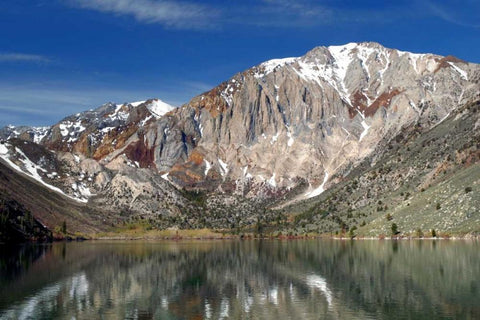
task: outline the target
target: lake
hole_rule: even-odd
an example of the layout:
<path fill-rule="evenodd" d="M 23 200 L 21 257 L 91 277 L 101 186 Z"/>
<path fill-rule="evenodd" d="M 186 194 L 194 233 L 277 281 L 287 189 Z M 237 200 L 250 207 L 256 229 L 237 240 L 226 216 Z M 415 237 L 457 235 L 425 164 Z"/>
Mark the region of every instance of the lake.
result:
<path fill-rule="evenodd" d="M 428 240 L 377 241 L 371 240 L 351 241 L 329 240 L 223 240 L 212 241 L 98 242 L 93 241 L 49 244 L 45 245 L 0 246 L 0 319 L 278 319 L 480 319 L 480 245 L 478 241 Z"/>

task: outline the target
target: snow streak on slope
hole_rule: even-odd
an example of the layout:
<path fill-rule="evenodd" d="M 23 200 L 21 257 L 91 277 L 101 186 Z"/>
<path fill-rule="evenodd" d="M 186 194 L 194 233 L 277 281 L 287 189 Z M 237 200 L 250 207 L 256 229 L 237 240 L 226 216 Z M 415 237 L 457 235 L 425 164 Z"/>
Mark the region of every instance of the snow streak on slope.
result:
<path fill-rule="evenodd" d="M 468 76 L 467 72 L 466 72 L 458 67 L 454 64 L 452 62 L 448 62 L 450 66 L 456 70 L 464 80 L 468 80 Z"/>
<path fill-rule="evenodd" d="M 361 134 L 359 140 L 360 141 L 362 141 L 364 137 L 368 134 L 368 129 L 369 131 L 370 127 L 365 121 L 365 119 L 363 119 L 361 123 L 363 128 L 364 128 L 364 130 Z"/>
<path fill-rule="evenodd" d="M 328 172 L 325 171 L 325 174 L 323 182 L 320 186 L 306 193 L 305 196 L 307 198 L 311 198 L 317 196 L 321 194 L 325 191 L 324 187 L 327 181 L 328 181 L 328 176 L 329 178 Z"/>
<path fill-rule="evenodd" d="M 203 160 L 205 161 L 205 165 L 206 165 L 204 173 L 206 177 L 207 176 L 210 169 L 211 169 L 211 165 L 207 160 Z"/>
<path fill-rule="evenodd" d="M 6 144 L 0 144 L 0 156 L 9 166 L 17 171 L 26 175 L 32 178 L 51 190 L 59 193 L 66 197 L 79 202 L 85 203 L 89 200 L 85 198 L 77 198 L 67 195 L 62 190 L 57 187 L 51 185 L 44 182 L 40 175 L 38 174 L 38 170 L 45 171 L 45 170 L 33 162 L 22 152 L 17 148 L 15 148 L 16 152 L 25 159 L 20 160 L 25 168 L 26 172 L 17 165 L 10 160 L 9 155 L 9 151 Z M 84 190 L 84 196 L 91 195 L 89 191 Z"/>
<path fill-rule="evenodd" d="M 335 60 L 335 66 L 334 73 L 337 79 L 336 79 L 340 84 L 340 89 L 343 94 L 346 101 L 351 105 L 351 102 L 349 98 L 350 94 L 349 94 L 345 84 L 345 79 L 348 67 L 352 61 L 351 53 L 352 49 L 357 47 L 357 43 L 350 43 L 343 46 L 333 46 L 327 47 Z"/>
<path fill-rule="evenodd" d="M 218 161 L 220 165 L 222 170 L 221 169 L 221 173 L 222 177 L 226 176 L 228 173 L 229 172 L 228 165 L 219 158 Z"/>

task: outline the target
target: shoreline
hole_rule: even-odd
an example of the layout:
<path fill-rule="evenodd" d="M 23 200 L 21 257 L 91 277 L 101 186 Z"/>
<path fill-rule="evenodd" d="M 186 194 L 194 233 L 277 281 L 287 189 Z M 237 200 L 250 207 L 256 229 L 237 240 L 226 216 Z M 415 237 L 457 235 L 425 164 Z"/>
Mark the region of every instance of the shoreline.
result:
<path fill-rule="evenodd" d="M 348 237 L 334 236 L 318 235 L 296 236 L 270 236 L 238 235 L 228 234 L 223 235 L 219 234 L 215 235 L 195 236 L 184 235 L 180 234 L 176 235 L 137 235 L 117 234 L 119 235 L 98 236 L 94 236 L 90 238 L 74 239 L 57 239 L 53 242 L 72 241 L 142 241 L 140 240 L 149 241 L 161 240 L 172 241 L 188 241 L 221 240 L 284 240 L 328 240 L 351 241 L 381 241 L 385 240 L 390 241 L 421 240 L 433 241 L 436 240 L 480 240 L 480 235 L 473 235 L 469 234 L 461 236 L 457 235 L 453 236 L 424 237 L 406 236 L 386 237 L 382 236 L 358 237 Z"/>
<path fill-rule="evenodd" d="M 326 240 L 349 241 L 381 241 L 385 240 L 389 241 L 422 240 L 432 241 L 441 240 L 480 240 L 480 234 L 448 235 L 440 235 L 436 237 L 398 236 L 354 236 L 354 237 L 324 234 L 318 235 L 304 235 L 290 236 L 284 235 L 270 236 L 254 234 L 240 234 L 242 235 L 230 234 L 225 231 L 215 231 L 204 229 L 196 230 L 192 228 L 187 230 L 158 230 L 151 232 L 144 233 L 128 232 L 111 232 L 94 234 L 70 235 L 54 235 L 52 239 L 48 240 L 42 239 L 34 239 L 24 242 L 0 242 L 0 245 L 34 243 L 73 242 L 94 241 L 198 241 L 221 240 L 278 240 L 282 241 L 301 240 Z"/>

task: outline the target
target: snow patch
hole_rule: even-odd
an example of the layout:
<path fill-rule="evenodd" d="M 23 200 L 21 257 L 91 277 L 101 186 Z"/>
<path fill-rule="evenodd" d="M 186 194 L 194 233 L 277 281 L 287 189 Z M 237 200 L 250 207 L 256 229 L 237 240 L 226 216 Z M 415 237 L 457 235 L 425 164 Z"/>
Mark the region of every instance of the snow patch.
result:
<path fill-rule="evenodd" d="M 157 119 L 161 117 L 165 114 L 175 109 L 176 108 L 164 102 L 159 99 L 153 99 L 151 103 L 147 105 L 147 108 L 153 116 Z"/>
<path fill-rule="evenodd" d="M 140 126 L 141 126 L 143 127 L 149 120 L 153 118 L 153 115 L 151 115 L 149 116 L 140 122 Z"/>
<path fill-rule="evenodd" d="M 461 69 L 451 62 L 448 62 L 449 65 L 456 71 L 457 71 L 464 80 L 468 80 L 468 76 L 467 72 Z"/>
<path fill-rule="evenodd" d="M 287 132 L 288 139 L 289 137 L 287 144 L 288 147 L 291 147 L 293 145 L 294 141 L 294 139 L 290 131 Z"/>
<path fill-rule="evenodd" d="M 319 195 L 325 191 L 324 187 L 326 183 L 328 180 L 329 175 L 327 171 L 325 171 L 325 174 L 324 179 L 321 185 L 317 188 L 313 190 L 306 193 L 305 194 L 305 195 L 307 198 L 311 198 Z"/>
<path fill-rule="evenodd" d="M 271 144 L 275 143 L 277 140 L 279 136 L 279 132 L 278 132 L 273 136 L 272 136 L 271 140 Z"/>
<path fill-rule="evenodd" d="M 33 127 L 33 142 L 39 144 L 47 134 L 50 129 L 50 127 Z"/>
<path fill-rule="evenodd" d="M 273 59 L 260 64 L 260 68 L 261 67 L 265 68 L 263 73 L 255 73 L 254 76 L 256 78 L 261 78 L 274 71 L 277 67 L 282 66 L 283 66 L 294 63 L 298 58 L 296 57 L 288 57 L 290 58 L 277 59 Z"/>
<path fill-rule="evenodd" d="M 218 161 L 220 165 L 222 170 L 221 175 L 223 176 L 227 175 L 229 170 L 228 169 L 228 165 L 219 158 L 218 157 Z"/>
<path fill-rule="evenodd" d="M 331 71 L 330 73 L 327 65 L 322 66 L 312 63 L 305 63 L 301 61 L 297 61 L 300 68 L 299 70 L 293 69 L 297 74 L 300 77 L 306 81 L 311 81 L 316 82 L 320 87 L 321 85 L 320 79 L 321 78 L 331 84 L 334 88 L 338 88 L 335 83 L 330 76 L 331 76 Z"/>
<path fill-rule="evenodd" d="M 68 127 L 69 129 L 69 124 L 63 123 L 62 122 L 59 126 L 60 132 L 62 136 L 63 137 L 64 137 L 68 136 L 69 132 Z"/>
<path fill-rule="evenodd" d="M 134 107 L 137 107 L 142 104 L 146 102 L 147 101 L 136 101 L 138 102 L 133 102 L 127 103 Z"/>
<path fill-rule="evenodd" d="M 82 197 L 87 198 L 93 195 L 90 190 L 86 185 L 82 183 L 83 184 L 78 185 L 78 189 Z"/>
<path fill-rule="evenodd" d="M 363 138 L 367 135 L 370 128 L 370 126 L 366 123 L 365 119 L 364 121 L 363 119 L 361 123 L 364 130 L 361 134 L 359 140 L 359 142 L 362 141 Z"/>
<path fill-rule="evenodd" d="M 125 121 L 127 120 L 129 116 L 129 112 L 127 111 L 122 110 L 122 108 L 126 105 L 122 104 L 120 105 L 116 105 L 116 109 L 113 114 L 108 117 L 113 121 L 118 120 Z"/>
<path fill-rule="evenodd" d="M 161 174 L 161 178 L 167 181 L 169 181 L 168 177 L 169 173 L 168 172 L 166 173 L 162 175 Z"/>
<path fill-rule="evenodd" d="M 340 83 L 344 96 L 343 98 L 351 105 L 351 102 L 349 98 L 349 94 L 346 88 L 345 83 L 345 78 L 348 68 L 352 61 L 351 52 L 354 49 L 358 47 L 358 43 L 351 43 L 341 46 L 329 46 L 328 48 L 335 60 L 335 67 L 334 73 L 337 79 Z"/>
<path fill-rule="evenodd" d="M 114 127 L 107 127 L 100 129 L 100 132 L 104 133 L 102 134 L 106 134 L 108 133 L 114 129 L 116 128 Z"/>
<path fill-rule="evenodd" d="M 368 47 L 364 46 L 357 46 L 358 53 L 357 54 L 358 58 L 361 60 L 362 68 L 364 69 L 367 74 L 368 80 L 371 78 L 370 71 L 368 67 L 367 61 L 370 57 L 370 55 L 378 53 L 376 52 L 378 51 L 373 48 Z"/>
<path fill-rule="evenodd" d="M 4 143 L 0 144 L 0 156 L 4 156 L 8 155 L 9 151 L 6 145 L 7 144 L 2 144 Z"/>
<path fill-rule="evenodd" d="M 244 178 L 249 179 L 253 178 L 253 176 L 249 173 L 248 172 L 248 166 L 245 166 L 243 169 L 243 174 Z"/>
<path fill-rule="evenodd" d="M 450 112 L 441 119 L 440 120 L 439 122 L 435 124 L 432 128 L 434 128 L 440 124 L 450 116 Z"/>
<path fill-rule="evenodd" d="M 275 178 L 276 173 L 273 173 L 272 177 L 267 181 L 269 185 L 270 184 L 272 187 L 276 187 L 276 183 Z"/>
<path fill-rule="evenodd" d="M 418 108 L 414 102 L 410 101 L 409 100 L 409 104 L 416 113 L 420 113 L 419 109 Z"/>
<path fill-rule="evenodd" d="M 79 120 L 75 122 L 69 121 L 65 121 L 59 124 L 60 134 L 61 132 L 62 137 L 69 137 L 68 142 L 73 142 L 77 140 L 77 136 L 82 132 L 86 130 L 86 126 L 85 128 L 81 123 L 81 120 Z"/>
<path fill-rule="evenodd" d="M 414 54 L 409 52 L 405 52 L 408 56 L 409 61 L 412 67 L 417 74 L 421 73 L 417 66 L 418 64 L 418 60 L 424 57 L 426 55 L 422 54 Z"/>
<path fill-rule="evenodd" d="M 208 161 L 204 159 L 205 165 L 206 165 L 204 175 L 207 176 L 209 171 L 210 170 L 212 166 L 211 165 Z"/>

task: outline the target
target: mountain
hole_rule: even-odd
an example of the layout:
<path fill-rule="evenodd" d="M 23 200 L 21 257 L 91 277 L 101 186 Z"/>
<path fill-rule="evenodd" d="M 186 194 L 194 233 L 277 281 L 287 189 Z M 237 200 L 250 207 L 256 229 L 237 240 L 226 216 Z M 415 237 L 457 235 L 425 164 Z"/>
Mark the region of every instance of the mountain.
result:
<path fill-rule="evenodd" d="M 232 228 L 247 227 L 262 219 L 266 222 L 288 220 L 288 215 L 323 214 L 318 203 L 337 188 L 393 156 L 392 143 L 407 144 L 408 139 L 418 139 L 467 114 L 476 120 L 475 108 L 466 108 L 480 100 L 480 66 L 449 56 L 445 57 L 432 54 L 416 54 L 386 48 L 377 43 L 368 42 L 315 48 L 301 57 L 270 60 L 240 73 L 178 108 L 174 108 L 157 99 L 125 104 L 108 103 L 97 109 L 73 115 L 48 128 L 5 127 L 0 134 L 5 141 L 1 157 L 51 190 L 59 189 L 73 200 L 101 210 L 125 212 L 124 216 L 149 219 L 160 226 Z M 474 123 L 457 134 L 459 142 L 474 143 L 478 126 Z M 366 206 L 371 206 L 370 199 L 352 206 L 340 206 L 344 210 L 360 211 Z M 347 223 L 336 219 L 329 228 L 316 226 L 311 230 L 331 231 Z M 31 146 L 42 148 L 42 152 L 33 151 L 29 154 L 22 150 Z M 410 151 L 405 167 L 417 156 Z M 418 178 L 432 173 L 427 171 L 417 172 Z M 459 153 L 459 145 L 454 145 L 454 151 Z"/>

